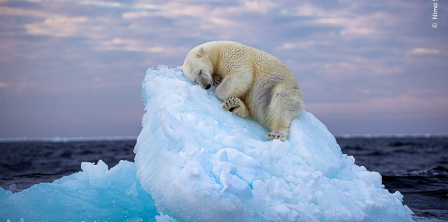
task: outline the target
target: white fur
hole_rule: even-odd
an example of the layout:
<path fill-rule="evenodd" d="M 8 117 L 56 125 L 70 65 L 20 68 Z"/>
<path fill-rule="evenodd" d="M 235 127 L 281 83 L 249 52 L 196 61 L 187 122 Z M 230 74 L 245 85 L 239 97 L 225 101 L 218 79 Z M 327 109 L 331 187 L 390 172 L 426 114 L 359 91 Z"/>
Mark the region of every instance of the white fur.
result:
<path fill-rule="evenodd" d="M 291 121 L 301 113 L 304 107 L 302 96 L 299 84 L 295 76 L 287 67 L 287 66 L 275 57 L 258 49 L 252 48 L 236 42 L 224 41 L 206 42 L 194 48 L 187 54 L 182 69 L 187 78 L 198 83 L 204 88 L 214 85 L 216 86 L 215 94 L 220 100 L 224 101 L 221 106 L 225 109 L 230 111 L 243 118 L 251 117 L 259 122 L 271 131 L 265 139 L 279 139 L 283 141 L 287 138 Z"/>

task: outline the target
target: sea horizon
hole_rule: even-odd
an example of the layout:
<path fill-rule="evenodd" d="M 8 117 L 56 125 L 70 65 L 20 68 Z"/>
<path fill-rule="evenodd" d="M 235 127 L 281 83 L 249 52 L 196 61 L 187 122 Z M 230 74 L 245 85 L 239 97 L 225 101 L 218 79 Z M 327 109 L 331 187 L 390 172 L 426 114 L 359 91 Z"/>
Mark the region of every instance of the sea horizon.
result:
<path fill-rule="evenodd" d="M 25 137 L 0 137 L 0 142 L 67 142 L 90 141 L 109 141 L 132 140 L 136 140 L 139 136 L 100 136 L 68 137 L 55 136 L 53 137 L 29 137 L 23 136 Z M 448 137 L 448 134 L 441 134 L 419 133 L 413 134 L 338 134 L 332 135 L 336 138 L 427 138 Z"/>

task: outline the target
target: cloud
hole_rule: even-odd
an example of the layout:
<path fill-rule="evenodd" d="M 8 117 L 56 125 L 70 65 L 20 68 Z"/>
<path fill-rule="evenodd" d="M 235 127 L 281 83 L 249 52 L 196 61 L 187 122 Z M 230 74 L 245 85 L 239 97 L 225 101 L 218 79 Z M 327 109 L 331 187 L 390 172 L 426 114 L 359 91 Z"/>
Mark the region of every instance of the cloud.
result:
<path fill-rule="evenodd" d="M 126 12 L 122 14 L 122 17 L 125 19 L 139 19 L 144 18 L 151 17 L 153 13 L 152 12 L 144 11 L 132 11 L 130 12 Z"/>
<path fill-rule="evenodd" d="M 166 54 L 164 55 L 178 53 L 184 50 L 182 47 L 159 46 L 154 45 L 150 46 L 149 42 L 132 39 L 128 39 L 114 38 L 114 39 L 103 41 L 94 49 L 99 50 L 106 50 L 121 51 L 138 52 L 157 53 Z"/>
<path fill-rule="evenodd" d="M 245 7 L 244 8 L 250 11 L 259 13 L 263 15 L 265 15 L 270 11 L 278 7 L 277 1 L 271 1 L 265 0 L 263 1 L 248 1 L 244 2 Z"/>
<path fill-rule="evenodd" d="M 73 1 L 79 4 L 84 5 L 101 7 L 108 8 L 118 8 L 132 10 L 136 10 L 134 9 L 141 10 L 159 10 L 159 6 L 152 4 L 133 4 L 127 3 L 129 4 L 124 4 L 119 2 L 103 1 Z"/>
<path fill-rule="evenodd" d="M 241 10 L 239 6 L 223 4 L 217 7 L 214 2 L 182 2 L 164 2 L 157 5 L 157 10 L 152 11 L 144 10 L 130 10 L 125 12 L 120 16 L 125 20 L 131 22 L 130 27 L 134 30 L 143 33 L 167 37 L 171 40 L 171 36 L 177 36 L 185 38 L 201 40 L 222 39 L 230 39 L 234 38 L 242 28 L 240 16 Z"/>
<path fill-rule="evenodd" d="M 125 6 L 124 4 L 118 2 L 106 1 L 78 1 L 79 4 L 92 6 L 107 7 L 117 8 L 121 8 Z"/>
<path fill-rule="evenodd" d="M 407 28 L 407 24 L 412 22 L 416 23 L 415 18 L 411 18 L 407 16 L 399 16 L 399 12 L 405 11 L 409 14 L 415 14 L 415 4 L 410 4 L 405 2 L 397 3 L 388 3 L 386 8 L 383 3 L 382 5 L 375 2 L 356 2 L 354 1 L 322 4 L 314 2 L 300 2 L 289 7 L 285 5 L 281 10 L 281 14 L 290 18 L 300 19 L 298 23 L 294 23 L 295 26 L 306 27 L 311 27 L 322 30 L 324 28 L 329 31 L 336 31 L 337 35 L 344 40 L 350 40 L 362 38 L 367 38 L 371 39 L 384 38 L 388 39 L 395 37 L 391 34 L 396 32 L 396 28 Z M 403 36 L 394 36 L 399 38 Z"/>
<path fill-rule="evenodd" d="M 43 23 L 34 23 L 25 25 L 28 34 L 35 35 L 46 35 L 56 37 L 72 37 L 84 34 L 80 31 L 83 29 L 83 25 L 88 21 L 88 17 L 73 17 L 53 16 L 55 17 L 45 19 Z"/>
<path fill-rule="evenodd" d="M 423 55 L 434 54 L 438 54 L 441 52 L 437 49 L 429 48 L 415 48 L 407 52 L 408 55 Z"/>
<path fill-rule="evenodd" d="M 0 14 L 4 16 L 8 16 L 6 15 L 13 16 L 18 16 L 37 17 L 48 17 L 50 14 L 39 10 L 22 8 L 12 7 L 4 6 L 0 6 Z"/>

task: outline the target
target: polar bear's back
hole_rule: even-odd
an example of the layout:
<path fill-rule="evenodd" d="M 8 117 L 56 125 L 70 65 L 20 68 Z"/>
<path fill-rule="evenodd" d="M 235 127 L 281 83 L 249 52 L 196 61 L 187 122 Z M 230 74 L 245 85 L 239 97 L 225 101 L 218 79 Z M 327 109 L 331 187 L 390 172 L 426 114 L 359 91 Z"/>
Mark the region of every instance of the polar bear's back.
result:
<path fill-rule="evenodd" d="M 237 67 L 244 67 L 250 69 L 252 69 L 255 75 L 255 78 L 260 78 L 267 74 L 275 72 L 277 76 L 278 75 L 283 75 L 295 78 L 294 74 L 290 71 L 288 67 L 276 57 L 268 53 L 258 49 L 247 46 L 237 42 L 227 41 L 217 41 L 213 42 L 208 42 L 208 47 L 219 48 L 222 57 L 220 66 L 225 70 L 229 70 L 233 69 Z"/>

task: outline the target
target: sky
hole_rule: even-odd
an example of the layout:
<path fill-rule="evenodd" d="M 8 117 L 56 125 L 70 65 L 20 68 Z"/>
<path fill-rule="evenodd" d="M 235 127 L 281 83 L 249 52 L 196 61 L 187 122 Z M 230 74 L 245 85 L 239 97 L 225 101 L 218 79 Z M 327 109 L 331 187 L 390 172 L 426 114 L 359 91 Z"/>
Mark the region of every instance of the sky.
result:
<path fill-rule="evenodd" d="M 212 40 L 231 40 L 266 51 L 283 61 L 297 77 L 301 86 L 307 111 L 313 113 L 334 135 L 361 134 L 385 135 L 406 134 L 448 134 L 448 2 L 429 0 L 388 0 L 370 1 L 348 0 L 331 1 L 313 0 L 297 1 L 293 0 L 239 1 L 232 0 L 210 1 L 152 1 L 130 0 L 123 1 L 81 0 L 0 0 L 0 138 L 33 137 L 95 137 L 138 136 L 144 111 L 141 96 L 141 83 L 148 68 L 156 68 L 161 64 L 173 68 L 182 65 L 186 54 L 195 46 Z"/>

